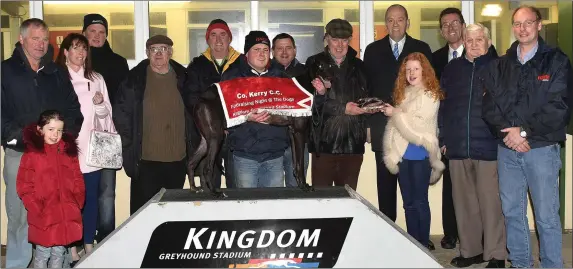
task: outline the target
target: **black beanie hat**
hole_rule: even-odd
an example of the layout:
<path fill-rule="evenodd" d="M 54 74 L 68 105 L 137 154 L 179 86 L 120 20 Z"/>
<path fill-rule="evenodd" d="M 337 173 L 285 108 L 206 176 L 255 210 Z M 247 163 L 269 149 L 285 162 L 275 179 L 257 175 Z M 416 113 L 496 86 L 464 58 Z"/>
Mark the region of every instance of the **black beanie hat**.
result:
<path fill-rule="evenodd" d="M 88 14 L 84 16 L 84 22 L 82 32 L 86 32 L 84 31 L 88 28 L 87 27 L 93 24 L 100 24 L 104 26 L 106 30 L 106 36 L 108 36 L 108 23 L 106 19 L 102 15 L 98 14 Z"/>
<path fill-rule="evenodd" d="M 268 46 L 270 49 L 270 41 L 266 33 L 262 31 L 250 31 L 248 35 L 245 38 L 244 53 L 246 54 L 250 49 L 252 47 L 257 44 L 264 44 Z"/>

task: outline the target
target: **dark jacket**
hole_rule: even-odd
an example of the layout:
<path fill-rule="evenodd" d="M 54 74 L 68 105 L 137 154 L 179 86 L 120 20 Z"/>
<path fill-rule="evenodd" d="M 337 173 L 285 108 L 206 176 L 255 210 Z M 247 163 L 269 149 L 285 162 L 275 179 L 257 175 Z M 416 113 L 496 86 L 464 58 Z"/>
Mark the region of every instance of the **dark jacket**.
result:
<path fill-rule="evenodd" d="M 308 71 L 306 65 L 302 64 L 295 58 L 286 68 L 275 59 L 273 58 L 271 61 L 271 65 L 282 71 L 286 73 L 287 76 L 291 78 L 296 77 L 298 77 L 306 75 Z"/>
<path fill-rule="evenodd" d="M 449 53 L 449 46 L 447 43 L 445 46 L 435 51 L 432 55 L 432 64 L 438 80 L 440 79 L 443 71 L 445 67 L 448 63 Z M 492 53 L 496 55 L 498 55 L 494 45 L 491 45 L 489 48 L 488 54 Z M 465 53 L 465 48 L 464 51 L 462 54 Z"/>
<path fill-rule="evenodd" d="M 395 83 L 401 63 L 407 55 L 414 52 L 418 52 L 423 53 L 432 63 L 432 53 L 428 44 L 422 41 L 415 39 L 406 34 L 406 40 L 402 51 L 397 61 L 394 57 L 390 43 L 389 34 L 383 39 L 373 42 L 366 47 L 364 58 L 364 64 L 366 68 L 370 96 L 380 98 L 386 102 L 393 104 L 392 95 Z M 369 126 L 371 130 L 372 151 L 383 151 L 382 138 L 384 134 L 386 123 L 388 118 L 382 113 L 375 113 L 369 119 Z"/>
<path fill-rule="evenodd" d="M 78 147 L 74 136 L 69 134 L 65 133 L 57 144 L 49 145 L 44 143 L 44 138 L 37 130 L 37 124 L 32 124 L 25 128 L 23 138 L 26 148 L 25 152 L 22 157 L 17 176 L 16 189 L 27 211 L 28 229 L 28 240 L 32 243 L 47 247 L 68 245 L 82 238 L 83 232 L 81 208 L 83 208 L 85 199 L 85 189 L 84 178 L 81 172 L 78 157 Z"/>
<path fill-rule="evenodd" d="M 244 123 L 229 129 L 228 142 L 233 154 L 239 157 L 262 162 L 278 158 L 284 155 L 284 152 L 288 146 L 287 127 L 247 121 Z M 222 81 L 230 80 L 235 78 L 248 77 L 256 77 L 255 71 L 250 67 L 245 56 L 241 55 L 230 68 L 222 77 Z M 273 67 L 268 70 L 268 72 L 262 74 L 261 77 L 286 77 L 283 72 L 278 69 Z"/>
<path fill-rule="evenodd" d="M 113 106 L 113 118 L 116 128 L 122 139 L 123 151 L 123 167 L 127 175 L 131 178 L 138 177 L 139 165 L 141 160 L 142 142 L 143 114 L 143 101 L 145 92 L 146 84 L 147 69 L 150 63 L 149 58 L 141 62 L 129 72 L 127 77 L 123 80 L 118 89 L 117 101 Z M 192 152 L 192 142 L 198 135 L 194 128 L 190 113 L 185 109 L 185 120 L 187 153 Z M 183 97 L 182 88 L 186 76 L 185 72 L 185 68 L 174 60 L 170 60 L 170 64 L 176 74 L 178 82 L 178 89 Z"/>
<path fill-rule="evenodd" d="M 523 65 L 518 60 L 517 51 L 518 41 L 514 42 L 505 55 L 490 64 L 483 78 L 485 85 L 485 94 L 483 100 L 483 117 L 490 127 L 492 132 L 500 139 L 506 136 L 500 130 L 510 127 L 522 127 L 527 133 L 527 140 L 532 148 L 542 147 L 565 141 L 566 137 L 566 126 L 569 122 L 571 102 L 570 96 L 573 86 L 571 75 L 571 64 L 567 56 L 558 48 L 550 47 L 539 37 L 538 42 L 538 49 L 534 57 Z M 499 140 L 500 145 L 504 146 L 503 141 Z"/>
<path fill-rule="evenodd" d="M 482 118 L 483 84 L 481 78 L 484 71 L 489 63 L 497 58 L 494 50 L 490 50 L 488 54 L 476 58 L 473 63 L 466 59 L 464 52 L 458 59 L 452 59 L 443 71 L 440 83 L 446 98 L 440 103 L 439 120 L 439 131 L 441 144 L 446 146 L 446 156 L 450 159 L 468 159 L 492 161 L 497 159 L 497 141 Z"/>
<path fill-rule="evenodd" d="M 333 79 L 331 81 L 332 87 L 328 89 L 325 95 L 315 97 L 315 102 L 313 110 L 313 117 L 312 124 L 319 123 L 319 126 L 312 126 L 311 133 L 312 140 L 309 144 L 309 152 L 314 152 L 332 154 L 362 154 L 366 151 L 364 145 L 366 141 L 366 115 L 362 115 L 354 116 L 345 114 L 346 106 L 347 102 L 355 102 L 361 98 L 368 97 L 367 82 L 364 67 L 364 63 L 356 57 L 357 52 L 349 46 L 347 56 L 339 67 L 337 67 L 326 46 L 324 51 L 312 56 L 307 59 L 306 65 L 309 70 L 310 77 L 315 78 L 318 69 L 319 63 L 328 63 L 334 67 Z"/>
<path fill-rule="evenodd" d="M 121 82 L 127 75 L 129 71 L 129 67 L 125 58 L 113 52 L 107 40 L 106 40 L 103 46 L 98 48 L 94 47 L 90 47 L 92 68 L 103 76 L 107 87 L 110 100 L 112 104 L 116 101 L 117 90 Z"/>
<path fill-rule="evenodd" d="M 64 116 L 65 129 L 73 135 L 77 136 L 83 122 L 83 118 L 77 96 L 71 83 L 65 72 L 52 61 L 53 53 L 53 48 L 49 46 L 48 53 L 42 58 L 38 72 L 33 71 L 19 42 L 17 43 L 11 58 L 1 62 L 1 140 L 3 146 L 22 152 L 24 151 L 22 136 L 23 129 L 31 123 L 35 123 L 42 112 L 49 109 L 59 110 Z M 18 140 L 16 146 L 6 144 L 14 139 Z"/>
<path fill-rule="evenodd" d="M 239 57 L 240 53 L 236 51 L 230 46 L 226 62 L 220 69 L 212 58 L 209 48 L 199 56 L 194 58 L 187 67 L 187 78 L 185 82 L 184 90 L 186 105 L 189 108 L 198 103 L 201 98 L 201 95 L 207 91 L 212 84 L 220 82 L 222 76 L 237 59 Z"/>

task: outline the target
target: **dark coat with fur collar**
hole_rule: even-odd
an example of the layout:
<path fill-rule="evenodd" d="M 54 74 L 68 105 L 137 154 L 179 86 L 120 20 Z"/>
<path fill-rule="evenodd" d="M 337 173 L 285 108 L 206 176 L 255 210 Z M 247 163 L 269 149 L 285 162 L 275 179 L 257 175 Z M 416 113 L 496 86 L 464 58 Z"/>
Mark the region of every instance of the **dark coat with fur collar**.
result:
<path fill-rule="evenodd" d="M 23 139 L 26 148 L 19 167 L 16 186 L 18 193 L 28 211 L 27 215 L 29 226 L 28 240 L 32 243 L 46 247 L 55 246 L 64 246 L 82 239 L 82 216 L 80 211 L 84 204 L 85 196 L 85 188 L 83 176 L 80 170 L 78 158 L 78 148 L 75 139 L 71 134 L 65 133 L 57 144 L 50 145 L 45 143 L 35 124 L 24 128 Z"/>

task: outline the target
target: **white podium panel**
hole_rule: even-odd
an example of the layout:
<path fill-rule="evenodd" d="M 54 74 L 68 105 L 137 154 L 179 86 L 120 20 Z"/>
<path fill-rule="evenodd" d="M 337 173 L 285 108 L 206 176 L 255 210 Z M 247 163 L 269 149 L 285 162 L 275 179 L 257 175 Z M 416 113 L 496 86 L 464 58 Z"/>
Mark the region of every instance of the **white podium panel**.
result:
<path fill-rule="evenodd" d="M 227 199 L 213 199 L 211 195 L 192 193 L 188 190 L 162 190 L 135 214 L 127 220 L 95 248 L 92 253 L 82 258 L 75 268 L 109 268 L 113 267 L 148 268 L 314 268 L 402 267 L 441 268 L 440 264 L 426 249 L 350 188 L 335 187 L 319 189 L 313 192 L 304 192 L 295 188 L 243 189 L 226 189 Z"/>

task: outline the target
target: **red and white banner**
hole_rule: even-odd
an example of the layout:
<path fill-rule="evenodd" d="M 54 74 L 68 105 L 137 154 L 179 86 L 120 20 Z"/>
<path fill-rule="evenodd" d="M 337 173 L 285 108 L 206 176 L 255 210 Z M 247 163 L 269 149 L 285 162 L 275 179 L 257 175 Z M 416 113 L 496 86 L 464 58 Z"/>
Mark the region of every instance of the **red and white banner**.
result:
<path fill-rule="evenodd" d="M 216 83 L 225 114 L 228 128 L 241 124 L 245 122 L 249 113 L 253 110 L 262 111 L 266 111 L 270 114 L 296 117 L 311 116 L 312 114 L 313 95 L 301 86 L 295 78 L 251 77 L 238 78 L 218 83 Z"/>

